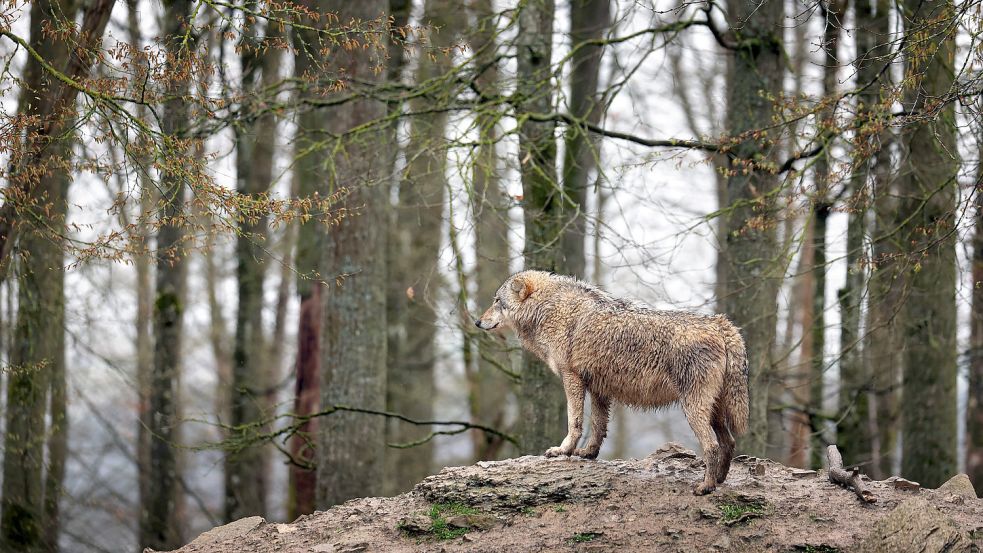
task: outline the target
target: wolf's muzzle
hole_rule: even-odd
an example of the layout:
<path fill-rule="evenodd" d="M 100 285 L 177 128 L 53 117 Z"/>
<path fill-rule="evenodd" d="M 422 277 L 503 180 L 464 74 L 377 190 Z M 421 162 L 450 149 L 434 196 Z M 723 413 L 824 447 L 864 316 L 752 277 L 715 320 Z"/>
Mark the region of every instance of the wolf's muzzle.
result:
<path fill-rule="evenodd" d="M 498 326 L 497 322 L 494 326 L 488 327 L 483 326 L 482 321 L 483 320 L 479 319 L 475 321 L 475 326 L 483 330 L 492 330 Z"/>

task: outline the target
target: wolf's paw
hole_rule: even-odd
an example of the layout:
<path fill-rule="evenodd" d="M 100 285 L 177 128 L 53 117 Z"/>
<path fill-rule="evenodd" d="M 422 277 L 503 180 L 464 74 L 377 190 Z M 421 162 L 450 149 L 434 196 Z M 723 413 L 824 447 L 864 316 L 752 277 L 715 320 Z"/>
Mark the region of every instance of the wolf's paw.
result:
<path fill-rule="evenodd" d="M 714 491 L 716 487 L 715 484 L 708 484 L 704 482 L 695 487 L 693 493 L 698 496 L 706 495 Z"/>
<path fill-rule="evenodd" d="M 573 455 L 587 459 L 595 459 L 598 455 L 600 449 L 590 448 L 578 448 L 573 451 Z"/>
<path fill-rule="evenodd" d="M 549 448 L 544 454 L 547 457 L 570 456 L 571 451 L 558 446 Z"/>

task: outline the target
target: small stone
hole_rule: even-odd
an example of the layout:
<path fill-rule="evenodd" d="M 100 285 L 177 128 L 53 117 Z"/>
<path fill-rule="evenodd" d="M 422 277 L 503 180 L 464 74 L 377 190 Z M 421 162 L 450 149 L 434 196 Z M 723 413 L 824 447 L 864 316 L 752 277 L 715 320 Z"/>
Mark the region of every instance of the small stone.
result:
<path fill-rule="evenodd" d="M 668 536 L 674 539 L 679 539 L 680 530 L 664 526 L 663 529 L 663 533 Z"/>
<path fill-rule="evenodd" d="M 726 534 L 724 534 L 711 545 L 711 547 L 717 549 L 721 550 L 726 551 L 730 550 L 731 546 L 731 542 L 730 537 Z"/>
<path fill-rule="evenodd" d="M 336 550 L 333 544 L 323 543 L 325 544 L 320 544 L 316 545 L 311 548 L 313 552 L 318 553 L 334 553 Z"/>
<path fill-rule="evenodd" d="M 921 488 L 920 484 L 900 477 L 893 478 L 893 485 L 896 490 L 905 491 L 919 491 Z"/>
<path fill-rule="evenodd" d="M 791 474 L 794 478 L 804 478 L 813 477 L 817 476 L 818 472 L 814 470 L 802 469 L 792 469 Z"/>
<path fill-rule="evenodd" d="M 613 511 L 619 510 L 620 507 L 618 505 L 614 504 L 610 504 L 606 506 L 607 511 L 608 510 Z"/>
<path fill-rule="evenodd" d="M 398 528 L 406 532 L 414 534 L 422 534 L 430 531 L 432 524 L 431 520 L 428 516 L 421 514 L 416 514 L 401 519 L 398 524 Z"/>
<path fill-rule="evenodd" d="M 749 461 L 751 457 L 750 456 L 745 454 L 737 455 L 734 459 L 735 462 L 744 462 Z"/>
<path fill-rule="evenodd" d="M 295 532 L 298 529 L 294 526 L 289 524 L 276 524 L 275 528 L 278 533 L 283 534 Z"/>
<path fill-rule="evenodd" d="M 478 513 L 480 514 L 457 514 L 446 517 L 447 525 L 454 528 L 470 529 L 485 530 L 489 530 L 497 526 L 499 522 L 497 518 L 492 515 Z"/>
<path fill-rule="evenodd" d="M 336 553 L 362 553 L 368 549 L 368 543 L 364 542 L 360 542 L 358 543 L 340 544 L 336 544 Z"/>
<path fill-rule="evenodd" d="M 756 463 L 751 465 L 749 469 L 750 474 L 754 476 L 764 476 L 766 471 L 764 463 Z"/>

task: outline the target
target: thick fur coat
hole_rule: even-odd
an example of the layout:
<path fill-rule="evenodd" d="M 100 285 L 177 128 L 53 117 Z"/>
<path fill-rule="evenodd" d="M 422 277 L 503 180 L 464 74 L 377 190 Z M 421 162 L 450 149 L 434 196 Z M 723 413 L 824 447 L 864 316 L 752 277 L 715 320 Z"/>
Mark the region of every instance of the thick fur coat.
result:
<path fill-rule="evenodd" d="M 740 331 L 724 316 L 657 310 L 635 302 L 617 298 L 590 284 L 572 278 L 539 271 L 524 271 L 511 276 L 499 289 L 490 308 L 475 323 L 484 330 L 513 329 L 525 349 L 542 359 L 562 380 L 568 407 L 568 433 L 561 444 L 546 451 L 546 456 L 575 455 L 595 459 L 605 437 L 611 402 L 642 408 L 656 408 L 679 402 L 703 450 L 707 470 L 703 481 L 693 490 L 698 494 L 709 493 L 726 478 L 735 449 L 735 437 L 747 431 L 748 416 L 747 357 Z M 576 448 L 583 432 L 584 398 L 589 392 L 593 408 L 591 437 L 584 448 Z"/>

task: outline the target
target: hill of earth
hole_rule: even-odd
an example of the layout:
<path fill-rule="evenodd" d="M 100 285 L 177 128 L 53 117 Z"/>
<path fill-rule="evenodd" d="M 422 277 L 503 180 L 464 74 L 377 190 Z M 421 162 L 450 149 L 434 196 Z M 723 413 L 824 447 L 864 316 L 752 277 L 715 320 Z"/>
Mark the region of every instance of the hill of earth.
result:
<path fill-rule="evenodd" d="M 936 490 L 922 489 L 916 484 L 896 477 L 881 481 L 862 480 L 873 503 L 862 500 L 853 490 L 831 482 L 827 471 L 796 470 L 766 459 L 743 456 L 736 458 L 727 481 L 709 496 L 693 496 L 692 489 L 702 476 L 703 462 L 693 452 L 671 442 L 644 459 L 604 461 L 531 456 L 445 469 L 419 483 L 411 492 L 391 498 L 362 498 L 283 524 L 252 517 L 210 530 L 180 549 L 178 553 L 280 553 L 445 552 L 622 551 L 847 552 L 967 552 L 983 550 L 983 504 L 965 475 L 958 475 Z"/>

